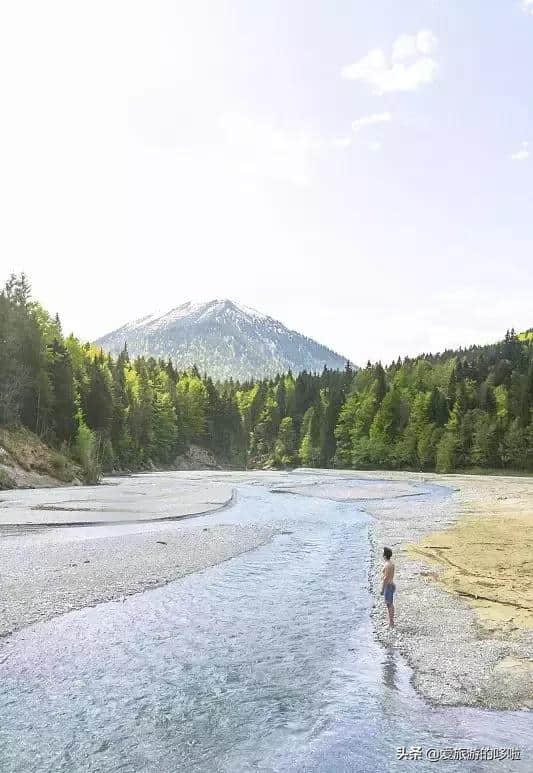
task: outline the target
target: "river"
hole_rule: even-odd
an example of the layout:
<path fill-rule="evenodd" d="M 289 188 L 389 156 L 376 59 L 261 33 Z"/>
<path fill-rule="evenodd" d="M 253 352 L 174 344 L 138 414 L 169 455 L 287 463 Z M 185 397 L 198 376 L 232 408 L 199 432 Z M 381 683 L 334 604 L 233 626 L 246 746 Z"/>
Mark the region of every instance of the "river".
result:
<path fill-rule="evenodd" d="M 449 771 L 532 771 L 532 715 L 526 712 L 494 712 L 475 709 L 432 707 L 413 691 L 410 671 L 393 644 L 385 649 L 375 640 L 370 613 L 374 601 L 370 591 L 369 515 L 351 504 L 269 491 L 266 486 L 241 484 L 233 507 L 183 523 L 186 529 L 214 523 L 282 523 L 283 532 L 263 547 L 151 591 L 67 614 L 24 629 L 0 642 L 0 770 L 4 773 L 110 773 L 203 771 L 316 771 L 321 773 L 443 769 Z M 427 750 L 448 748 L 521 747 L 522 761 L 430 761 Z M 403 747 L 415 760 L 402 759 Z"/>

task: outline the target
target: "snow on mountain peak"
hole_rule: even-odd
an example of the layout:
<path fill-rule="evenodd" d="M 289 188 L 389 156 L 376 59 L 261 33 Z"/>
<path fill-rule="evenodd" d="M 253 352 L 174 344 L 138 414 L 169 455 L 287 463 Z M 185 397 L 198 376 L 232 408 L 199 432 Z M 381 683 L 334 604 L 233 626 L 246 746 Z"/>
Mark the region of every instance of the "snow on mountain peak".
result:
<path fill-rule="evenodd" d="M 203 302 L 186 302 L 164 313 L 155 313 L 129 323 L 102 338 L 97 342 L 102 348 L 118 353 L 127 341 L 129 353 L 134 356 L 141 354 L 173 358 L 178 367 L 189 367 L 194 364 L 217 378 L 231 377 L 242 379 L 253 377 L 272 376 L 290 369 L 295 373 L 305 370 L 316 372 L 324 368 L 344 368 L 345 359 L 318 343 L 284 326 L 281 322 L 248 306 L 224 298 Z"/>

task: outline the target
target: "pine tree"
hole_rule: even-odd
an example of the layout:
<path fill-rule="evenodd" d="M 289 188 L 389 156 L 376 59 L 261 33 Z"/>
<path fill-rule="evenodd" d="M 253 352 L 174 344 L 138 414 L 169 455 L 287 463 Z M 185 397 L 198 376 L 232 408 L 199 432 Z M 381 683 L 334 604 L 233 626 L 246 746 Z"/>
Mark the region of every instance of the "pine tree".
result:
<path fill-rule="evenodd" d="M 89 428 L 103 435 L 107 435 L 110 428 L 112 417 L 112 396 L 111 392 L 109 374 L 100 364 L 95 356 L 89 368 L 89 386 L 87 394 L 86 414 L 87 424 Z"/>
<path fill-rule="evenodd" d="M 75 387 L 73 375 L 73 370 L 69 352 L 59 340 L 55 339 L 53 343 L 48 347 L 48 372 L 53 395 L 53 415 L 52 430 L 58 441 L 68 443 L 74 440 L 78 426 L 76 418 L 77 411 Z"/>

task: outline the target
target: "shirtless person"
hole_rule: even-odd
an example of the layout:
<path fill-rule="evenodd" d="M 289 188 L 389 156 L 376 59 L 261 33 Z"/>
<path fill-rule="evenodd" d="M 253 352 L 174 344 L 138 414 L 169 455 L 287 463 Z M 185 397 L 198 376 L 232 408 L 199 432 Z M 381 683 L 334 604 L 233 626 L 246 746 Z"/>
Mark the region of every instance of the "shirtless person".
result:
<path fill-rule="evenodd" d="M 394 628 L 394 606 L 393 599 L 396 588 L 394 581 L 395 566 L 392 560 L 392 550 L 386 546 L 383 551 L 383 556 L 385 560 L 382 573 L 383 577 L 382 582 L 381 595 L 383 595 L 388 610 L 389 620 L 389 627 Z"/>

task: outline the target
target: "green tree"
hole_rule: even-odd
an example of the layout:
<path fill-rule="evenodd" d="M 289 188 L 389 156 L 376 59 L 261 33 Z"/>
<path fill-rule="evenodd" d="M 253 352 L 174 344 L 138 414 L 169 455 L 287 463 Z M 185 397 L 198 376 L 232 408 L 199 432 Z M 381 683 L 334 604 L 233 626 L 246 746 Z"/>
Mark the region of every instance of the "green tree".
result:
<path fill-rule="evenodd" d="M 296 463 L 295 442 L 295 436 L 292 416 L 287 416 L 282 419 L 280 423 L 278 435 L 275 446 L 275 457 L 276 463 L 285 466 L 291 466 Z"/>
<path fill-rule="evenodd" d="M 511 423 L 504 437 L 503 450 L 503 460 L 505 465 L 514 469 L 521 470 L 526 469 L 528 460 L 529 452 L 528 444 L 529 434 L 527 429 L 523 427 L 520 417 L 516 417 Z"/>
<path fill-rule="evenodd" d="M 52 343 L 48 348 L 48 373 L 53 395 L 53 431 L 56 438 L 61 442 L 70 443 L 76 435 L 78 423 L 76 419 L 77 410 L 75 386 L 72 365 L 69 352 L 64 345 L 57 338 Z"/>
<path fill-rule="evenodd" d="M 436 448 L 436 471 L 442 473 L 449 473 L 455 471 L 460 441 L 457 432 L 453 429 L 447 429 L 442 436 Z"/>
<path fill-rule="evenodd" d="M 499 440 L 497 426 L 494 420 L 490 415 L 481 410 L 477 410 L 475 418 L 471 456 L 471 460 L 474 465 L 485 467 L 498 467 L 501 463 L 501 459 L 499 455 Z"/>

